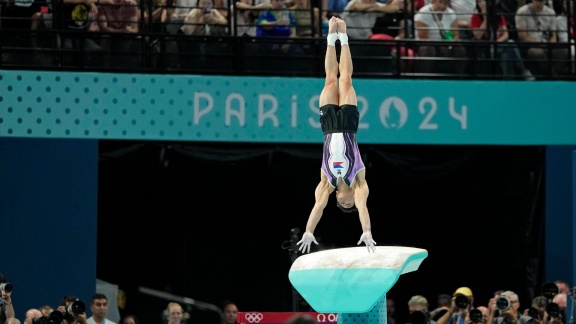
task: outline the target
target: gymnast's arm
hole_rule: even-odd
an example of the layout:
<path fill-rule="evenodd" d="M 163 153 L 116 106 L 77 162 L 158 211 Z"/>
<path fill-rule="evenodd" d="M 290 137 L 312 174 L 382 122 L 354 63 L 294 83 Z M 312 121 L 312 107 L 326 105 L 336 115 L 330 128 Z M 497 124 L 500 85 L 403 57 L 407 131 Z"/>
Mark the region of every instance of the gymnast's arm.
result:
<path fill-rule="evenodd" d="M 372 239 L 370 219 L 366 203 L 368 197 L 369 191 L 367 183 L 364 177 L 364 171 L 362 171 L 361 175 L 357 176 L 355 183 L 354 195 L 356 208 L 357 208 L 363 232 L 357 244 L 365 243 L 367 247 L 369 252 L 375 252 L 375 248 L 376 242 Z"/>
<path fill-rule="evenodd" d="M 335 190 L 330 184 L 326 176 L 323 171 L 319 171 L 321 172 L 321 179 L 315 191 L 315 203 L 309 217 L 306 227 L 306 232 L 313 233 L 316 227 L 322 216 L 324 208 L 325 208 L 328 202 L 330 194 Z"/>
<path fill-rule="evenodd" d="M 334 190 L 334 188 L 330 184 L 325 174 L 321 170 L 321 180 L 316 188 L 315 193 L 315 203 L 308 220 L 305 233 L 303 235 L 301 240 L 296 244 L 299 245 L 299 250 L 303 253 L 309 253 L 311 244 L 313 242 L 318 245 L 313 233 L 322 215 L 323 211 L 327 204 L 329 196 Z"/>
<path fill-rule="evenodd" d="M 355 186 L 354 193 L 355 205 L 358 211 L 363 233 L 371 232 L 371 224 L 368 210 L 367 205 L 367 200 L 369 193 L 369 189 L 366 181 L 364 175 L 366 170 L 362 170 L 357 176 L 355 180 Z"/>

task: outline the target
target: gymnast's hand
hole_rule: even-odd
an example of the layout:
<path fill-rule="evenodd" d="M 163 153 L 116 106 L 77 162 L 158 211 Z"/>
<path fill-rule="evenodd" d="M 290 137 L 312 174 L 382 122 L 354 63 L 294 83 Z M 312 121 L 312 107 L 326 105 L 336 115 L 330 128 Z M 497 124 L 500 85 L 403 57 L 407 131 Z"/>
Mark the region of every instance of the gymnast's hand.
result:
<path fill-rule="evenodd" d="M 305 232 L 302 237 L 302 238 L 298 243 L 297 241 L 297 245 L 300 245 L 299 250 L 303 253 L 309 253 L 311 244 L 313 242 L 317 245 L 319 244 L 316 240 L 314 236 L 311 232 Z"/>
<path fill-rule="evenodd" d="M 376 242 L 373 240 L 372 235 L 370 231 L 367 231 L 363 233 L 360 239 L 357 244 L 358 245 L 359 245 L 363 242 L 365 243 L 368 249 L 368 252 L 375 252 L 375 248 Z"/>

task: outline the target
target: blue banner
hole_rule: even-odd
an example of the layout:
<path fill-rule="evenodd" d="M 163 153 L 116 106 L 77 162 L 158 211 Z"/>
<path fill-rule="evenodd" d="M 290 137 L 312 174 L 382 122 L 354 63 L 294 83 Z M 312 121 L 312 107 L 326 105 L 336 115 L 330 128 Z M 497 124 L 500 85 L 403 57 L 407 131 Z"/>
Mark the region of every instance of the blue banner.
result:
<path fill-rule="evenodd" d="M 0 71 L 0 137 L 13 137 L 198 141 L 296 143 L 321 143 L 323 138 L 319 123 L 318 99 L 324 83 L 322 78 L 248 77 L 222 76 L 125 74 L 68 72 Z M 386 79 L 354 79 L 361 119 L 358 137 L 358 143 L 387 144 L 491 144 L 514 145 L 576 145 L 576 110 L 573 105 L 576 82 L 390 80 Z"/>

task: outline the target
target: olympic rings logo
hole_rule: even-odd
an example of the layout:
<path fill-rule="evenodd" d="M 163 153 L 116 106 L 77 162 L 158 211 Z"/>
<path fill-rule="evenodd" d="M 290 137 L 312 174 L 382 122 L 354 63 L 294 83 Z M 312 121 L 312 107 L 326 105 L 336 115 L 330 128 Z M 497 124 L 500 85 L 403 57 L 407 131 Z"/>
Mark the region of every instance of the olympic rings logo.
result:
<path fill-rule="evenodd" d="M 245 315 L 245 319 L 250 323 L 259 323 L 263 318 L 263 314 L 259 313 L 246 313 Z"/>
<path fill-rule="evenodd" d="M 317 321 L 318 323 L 329 322 L 337 322 L 338 316 L 338 314 L 335 314 L 331 313 L 326 316 L 326 314 L 319 313 L 317 316 Z"/>

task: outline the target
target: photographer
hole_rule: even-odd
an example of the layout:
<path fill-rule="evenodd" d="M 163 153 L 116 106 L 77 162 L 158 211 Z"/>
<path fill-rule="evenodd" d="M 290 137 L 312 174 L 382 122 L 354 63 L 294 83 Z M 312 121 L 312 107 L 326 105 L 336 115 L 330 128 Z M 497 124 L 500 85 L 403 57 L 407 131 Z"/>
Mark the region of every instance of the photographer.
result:
<path fill-rule="evenodd" d="M 511 291 L 504 291 L 491 303 L 490 308 L 494 317 L 493 324 L 534 324 L 533 318 L 529 316 L 523 315 L 518 311 L 520 304 L 519 299 L 517 294 Z"/>
<path fill-rule="evenodd" d="M 63 314 L 63 318 L 62 324 L 87 324 L 87 319 L 85 311 L 85 304 L 78 298 L 74 296 L 70 295 L 69 296 L 65 296 L 59 307 L 55 310 Z"/>
<path fill-rule="evenodd" d="M 533 318 L 534 324 L 542 324 L 546 306 L 548 303 L 548 299 L 544 296 L 537 296 L 533 298 L 531 303 L 531 307 L 527 309 L 523 312 L 523 315 L 529 316 Z"/>
<path fill-rule="evenodd" d="M 25 316 L 24 324 L 34 324 L 38 322 L 39 320 L 37 319 L 43 318 L 43 315 L 40 310 L 33 308 L 26 311 Z"/>
<path fill-rule="evenodd" d="M 470 288 L 466 287 L 460 287 L 454 292 L 451 305 L 448 309 L 449 310 L 437 320 L 437 324 L 466 324 L 466 319 L 470 312 L 473 308 L 473 294 Z"/>
<path fill-rule="evenodd" d="M 470 310 L 468 317 L 466 319 L 466 324 L 488 324 L 489 311 L 487 307 L 485 306 L 480 306 Z"/>
<path fill-rule="evenodd" d="M 410 322 L 407 324 L 436 324 L 436 322 L 432 320 L 429 314 L 428 309 L 429 305 L 427 300 L 424 296 L 418 295 L 414 295 L 416 296 L 412 296 L 408 302 L 408 306 L 410 314 Z"/>
<path fill-rule="evenodd" d="M 559 293 L 554 296 L 551 302 L 546 305 L 543 320 L 542 322 L 545 324 L 564 324 L 566 316 L 567 298 L 567 294 Z"/>
<path fill-rule="evenodd" d="M 13 307 L 11 298 L 12 286 L 11 284 L 6 282 L 6 280 L 0 272 L 0 290 L 1 294 L 0 305 L 0 323 L 4 323 L 7 318 L 15 318 L 15 312 Z"/>

